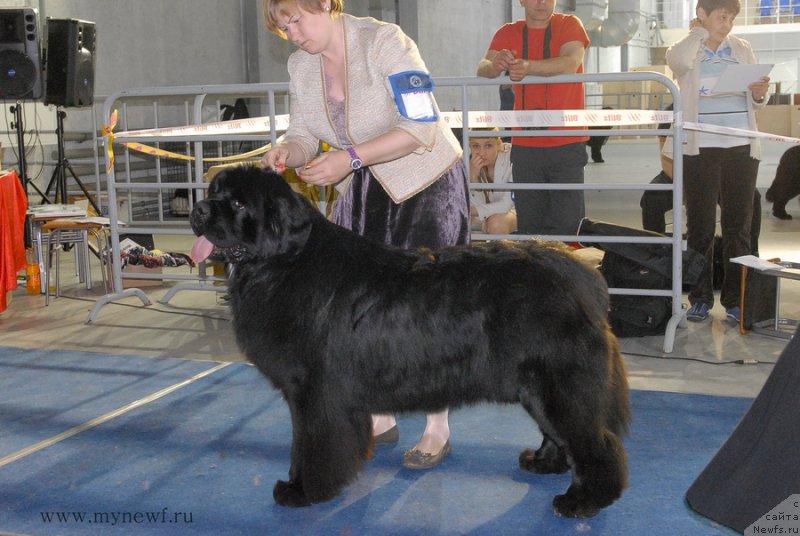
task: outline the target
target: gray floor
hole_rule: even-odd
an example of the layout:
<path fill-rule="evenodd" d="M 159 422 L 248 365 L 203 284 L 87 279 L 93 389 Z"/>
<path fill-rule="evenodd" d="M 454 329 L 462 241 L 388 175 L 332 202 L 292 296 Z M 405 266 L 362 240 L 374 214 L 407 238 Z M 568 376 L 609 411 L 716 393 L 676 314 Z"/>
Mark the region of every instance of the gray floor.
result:
<path fill-rule="evenodd" d="M 45 308 L 43 296 L 28 296 L 23 288 L 14 291 L 9 309 L 0 315 L 0 345 L 28 348 L 67 349 L 142 356 L 163 356 L 202 360 L 228 361 L 241 359 L 232 334 L 229 310 L 217 292 L 180 291 L 167 305 L 156 302 L 173 283 L 144 288 L 154 304 L 143 308 L 138 300 L 130 298 L 104 306 L 93 324 L 84 323 L 95 301 L 103 293 L 97 265 L 93 270 L 95 288 L 89 292 L 70 276 L 71 255 L 62 255 L 63 295 Z M 743 335 L 725 317 L 723 309 L 717 304 L 709 321 L 679 329 L 672 354 L 663 354 L 661 336 L 621 340 L 632 387 L 638 389 L 751 397 L 757 394 L 786 343 L 786 339 L 756 334 Z M 587 182 L 647 181 L 658 172 L 657 150 L 652 139 L 619 141 L 611 139 L 603 151 L 606 163 L 587 165 Z M 800 211 L 794 200 L 788 208 L 796 220 L 780 221 L 769 218 L 770 205 L 765 202 L 761 238 L 761 256 L 800 262 Z M 639 226 L 638 193 L 589 193 L 587 197 L 587 215 L 595 219 L 633 226 Z M 758 183 L 762 192 L 770 185 L 779 157 L 788 146 L 767 141 Z M 800 281 L 787 281 L 782 285 L 781 316 L 800 319 Z M 166 251 L 188 251 L 190 246 L 187 237 L 155 236 L 156 246 Z M 741 360 L 755 364 L 735 364 Z"/>

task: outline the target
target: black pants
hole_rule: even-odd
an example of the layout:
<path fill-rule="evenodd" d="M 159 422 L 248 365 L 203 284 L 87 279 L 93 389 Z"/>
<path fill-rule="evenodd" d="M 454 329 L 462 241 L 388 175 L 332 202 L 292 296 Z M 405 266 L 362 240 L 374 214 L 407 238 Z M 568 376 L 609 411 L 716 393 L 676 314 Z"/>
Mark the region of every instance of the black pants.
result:
<path fill-rule="evenodd" d="M 690 304 L 705 303 L 712 307 L 714 302 L 713 285 L 713 244 L 716 227 L 716 204 L 720 204 L 723 256 L 725 263 L 724 276 L 721 287 L 720 303 L 728 309 L 740 304 L 740 265 L 728 262 L 730 258 L 747 255 L 751 252 L 750 233 L 753 211 L 753 199 L 759 161 L 750 157 L 750 144 L 729 148 L 701 148 L 698 155 L 684 156 L 684 173 L 685 201 L 687 213 L 687 247 L 705 255 L 706 263 L 697 283 L 689 293 Z"/>
<path fill-rule="evenodd" d="M 640 202 L 640 206 L 642 210 L 642 225 L 643 229 L 666 235 L 666 213 L 673 209 L 673 196 L 671 191 L 656 191 L 652 190 L 643 192 Z M 761 195 L 758 190 L 754 188 L 753 203 L 753 209 L 750 231 L 750 241 L 751 249 L 750 254 L 759 256 L 759 240 L 761 224 Z M 649 182 L 653 184 L 672 184 L 672 179 L 662 171 Z"/>

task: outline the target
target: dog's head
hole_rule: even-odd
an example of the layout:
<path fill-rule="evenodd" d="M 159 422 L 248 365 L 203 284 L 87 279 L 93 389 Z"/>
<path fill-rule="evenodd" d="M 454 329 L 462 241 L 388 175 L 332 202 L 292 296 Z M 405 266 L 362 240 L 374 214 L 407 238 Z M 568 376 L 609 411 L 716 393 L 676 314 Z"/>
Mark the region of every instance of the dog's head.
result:
<path fill-rule="evenodd" d="M 195 234 L 199 237 L 192 249 L 192 257 L 197 263 L 211 256 L 229 262 L 239 262 L 256 258 L 266 258 L 278 255 L 293 255 L 301 251 L 310 232 L 312 219 L 315 209 L 301 196 L 293 191 L 279 174 L 252 166 L 238 166 L 221 171 L 211 182 L 205 199 L 196 203 L 190 216 L 190 223 Z"/>

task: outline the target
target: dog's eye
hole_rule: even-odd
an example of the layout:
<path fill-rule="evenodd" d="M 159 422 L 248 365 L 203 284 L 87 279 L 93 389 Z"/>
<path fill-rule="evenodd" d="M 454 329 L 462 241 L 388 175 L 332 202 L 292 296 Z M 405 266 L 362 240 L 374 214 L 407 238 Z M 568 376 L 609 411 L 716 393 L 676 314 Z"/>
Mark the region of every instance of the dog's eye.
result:
<path fill-rule="evenodd" d="M 232 203 L 233 208 L 237 210 L 243 210 L 245 207 L 245 205 L 239 201 L 237 200 L 233 200 Z"/>

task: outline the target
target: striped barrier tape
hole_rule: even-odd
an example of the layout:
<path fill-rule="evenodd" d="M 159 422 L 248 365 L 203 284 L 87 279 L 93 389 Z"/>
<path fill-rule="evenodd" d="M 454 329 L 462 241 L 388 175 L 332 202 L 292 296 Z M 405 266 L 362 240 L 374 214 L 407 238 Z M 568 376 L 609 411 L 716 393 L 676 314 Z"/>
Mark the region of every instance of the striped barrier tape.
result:
<path fill-rule="evenodd" d="M 788 137 L 769 133 L 729 127 L 725 127 L 714 125 L 691 122 L 683 122 L 683 128 L 687 130 L 703 131 L 707 132 L 746 138 L 760 138 L 772 141 L 785 142 L 796 144 L 800 144 L 800 138 Z"/>
<path fill-rule="evenodd" d="M 466 113 L 470 128 L 493 127 L 511 128 L 520 127 L 584 127 L 591 126 L 606 127 L 668 123 L 673 122 L 673 112 L 648 110 L 534 110 L 530 111 L 478 111 Z M 159 157 L 194 161 L 195 157 L 165 150 L 133 141 L 119 141 L 140 138 L 153 138 L 173 136 L 262 134 L 271 131 L 270 117 L 260 117 L 193 125 L 121 132 L 114 135 L 113 130 L 117 123 L 117 111 L 115 110 L 109 120 L 109 125 L 103 125 L 102 131 L 109 147 L 109 172 L 114 163 L 113 144 L 115 140 L 129 149 Z M 683 129 L 703 131 L 748 138 L 755 137 L 775 141 L 800 144 L 800 139 L 756 131 L 689 122 L 683 122 Z M 271 148 L 269 144 L 252 151 L 234 156 L 203 158 L 210 162 L 219 162 L 241 160 L 262 154 Z M 443 112 L 442 116 L 445 123 L 454 128 L 462 128 L 464 116 L 463 112 Z M 275 116 L 275 130 L 284 132 L 289 126 L 289 114 Z"/>

